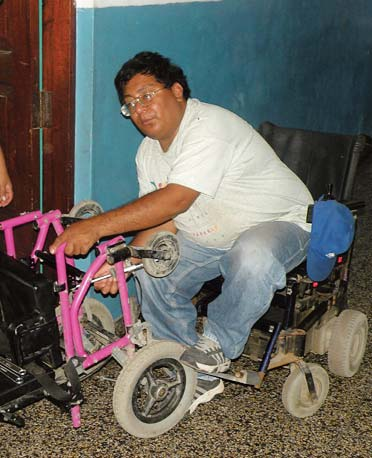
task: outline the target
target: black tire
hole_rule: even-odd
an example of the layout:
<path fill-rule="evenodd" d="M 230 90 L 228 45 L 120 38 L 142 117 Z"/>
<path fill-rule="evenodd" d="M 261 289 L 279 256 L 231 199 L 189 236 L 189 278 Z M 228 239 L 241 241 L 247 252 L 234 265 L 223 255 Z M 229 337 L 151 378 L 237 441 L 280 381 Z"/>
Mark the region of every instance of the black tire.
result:
<path fill-rule="evenodd" d="M 327 373 L 322 367 L 317 364 L 310 363 L 308 366 L 312 374 L 318 399 L 316 400 L 311 399 L 305 375 L 299 368 L 297 365 L 291 366 L 291 372 L 283 385 L 282 396 L 282 400 L 285 408 L 290 414 L 298 418 L 303 418 L 311 416 L 322 406 L 327 396 L 329 389 L 329 378 Z"/>
<path fill-rule="evenodd" d="M 92 200 L 83 200 L 74 205 L 67 216 L 78 218 L 87 218 L 98 215 L 103 213 L 103 209 L 100 204 Z"/>
<path fill-rule="evenodd" d="M 328 350 L 328 362 L 329 370 L 335 375 L 343 377 L 351 377 L 357 373 L 364 355 L 366 347 L 368 335 L 368 323 L 366 315 L 359 311 L 347 309 L 342 311 L 335 321 L 332 332 Z"/>
<path fill-rule="evenodd" d="M 138 351 L 122 370 L 116 382 L 113 397 L 113 409 L 118 422 L 126 431 L 134 436 L 144 438 L 157 437 L 174 427 L 184 416 L 191 404 L 196 386 L 196 372 L 192 369 L 181 364 L 178 360 L 185 349 L 181 344 L 169 341 L 156 341 Z"/>

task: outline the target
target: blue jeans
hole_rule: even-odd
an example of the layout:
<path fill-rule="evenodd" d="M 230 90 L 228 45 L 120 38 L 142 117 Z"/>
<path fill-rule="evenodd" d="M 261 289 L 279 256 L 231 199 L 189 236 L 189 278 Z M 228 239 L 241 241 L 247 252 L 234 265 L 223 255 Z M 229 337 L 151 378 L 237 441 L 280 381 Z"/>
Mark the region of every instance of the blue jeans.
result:
<path fill-rule="evenodd" d="M 199 338 L 195 329 L 197 314 L 196 309 L 191 300 L 205 282 L 222 274 L 224 281 L 221 294 L 208 305 L 208 319 L 203 333 L 218 340 L 226 357 L 232 359 L 238 357 L 242 352 L 253 325 L 268 309 L 275 291 L 286 286 L 286 273 L 290 271 L 305 259 L 310 234 L 291 222 L 268 222 L 256 226 L 244 232 L 229 250 L 203 247 L 177 234 L 180 246 L 180 260 L 175 270 L 169 276 L 161 278 L 153 278 L 142 270 L 137 272 L 136 276 L 140 283 L 137 288 L 143 316 L 152 326 L 154 337 L 177 341 L 187 345 L 194 345 Z"/>

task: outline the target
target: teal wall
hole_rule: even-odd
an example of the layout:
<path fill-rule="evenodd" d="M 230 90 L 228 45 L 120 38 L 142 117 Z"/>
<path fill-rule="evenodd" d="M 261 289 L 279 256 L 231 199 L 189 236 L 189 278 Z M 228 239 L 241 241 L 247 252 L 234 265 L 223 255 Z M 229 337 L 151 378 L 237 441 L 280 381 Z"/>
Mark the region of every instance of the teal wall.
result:
<path fill-rule="evenodd" d="M 75 201 L 90 198 L 99 201 L 106 210 L 135 198 L 138 190 L 133 159 L 141 137 L 129 120 L 123 119 L 112 81 L 122 63 L 139 51 L 146 50 L 157 51 L 170 57 L 185 70 L 194 97 L 229 108 L 242 116 L 255 126 L 265 120 L 288 126 L 347 133 L 361 132 L 372 133 L 371 57 L 372 43 L 372 0 L 224 0 L 219 2 L 166 4 L 157 6 L 119 7 L 77 10 L 76 175 Z"/>

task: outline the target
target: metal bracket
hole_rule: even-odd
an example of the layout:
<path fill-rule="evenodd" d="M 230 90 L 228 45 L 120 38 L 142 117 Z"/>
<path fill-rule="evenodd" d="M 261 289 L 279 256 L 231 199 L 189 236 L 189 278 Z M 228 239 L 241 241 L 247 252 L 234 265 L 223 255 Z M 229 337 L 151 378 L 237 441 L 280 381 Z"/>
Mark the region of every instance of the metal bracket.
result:
<path fill-rule="evenodd" d="M 216 373 L 210 373 L 198 370 L 197 372 L 219 378 L 225 380 L 231 381 L 246 385 L 250 385 L 257 386 L 261 384 L 261 378 L 259 373 L 254 371 L 246 370 L 240 370 L 233 373 L 235 374 L 218 372 Z"/>
<path fill-rule="evenodd" d="M 144 322 L 139 321 L 136 323 L 130 328 L 129 333 L 131 340 L 132 343 L 141 347 L 145 346 L 145 345 L 150 343 L 152 339 L 152 332 L 150 323 Z"/>
<path fill-rule="evenodd" d="M 304 361 L 300 360 L 299 360 L 294 363 L 299 367 L 301 371 L 305 376 L 309 392 L 311 398 L 314 402 L 318 400 L 318 398 L 315 387 L 314 379 L 310 370 L 308 366 Z"/>
<path fill-rule="evenodd" d="M 124 367 L 126 364 L 129 358 L 125 351 L 119 348 L 120 347 L 115 347 L 112 351 L 112 356 L 120 366 Z"/>

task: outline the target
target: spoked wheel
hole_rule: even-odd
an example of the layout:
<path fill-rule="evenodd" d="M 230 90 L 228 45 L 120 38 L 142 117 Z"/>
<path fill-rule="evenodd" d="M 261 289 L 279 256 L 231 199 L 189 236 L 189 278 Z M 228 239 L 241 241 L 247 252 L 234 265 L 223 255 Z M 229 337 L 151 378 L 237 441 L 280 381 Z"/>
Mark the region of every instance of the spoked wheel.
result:
<path fill-rule="evenodd" d="M 313 415 L 323 404 L 327 396 L 329 389 L 329 378 L 327 373 L 322 367 L 317 364 L 309 363 L 308 367 L 313 377 L 317 399 L 312 399 L 308 387 L 305 375 L 296 364 L 291 364 L 291 372 L 283 386 L 282 395 L 282 399 L 284 406 L 289 413 L 298 418 L 304 418 Z"/>
<path fill-rule="evenodd" d="M 73 206 L 68 215 L 71 217 L 82 218 L 87 218 L 98 215 L 102 213 L 103 213 L 103 209 L 100 204 L 92 200 L 84 200 L 77 203 L 77 204 Z"/>
<path fill-rule="evenodd" d="M 137 437 L 148 438 L 158 436 L 169 430 L 179 422 L 184 416 L 191 404 L 196 386 L 196 372 L 192 369 L 181 364 L 179 359 L 184 350 L 183 345 L 174 342 L 166 341 L 157 341 L 139 350 L 122 370 L 116 382 L 113 397 L 113 407 L 115 415 L 120 425 L 129 433 Z"/>
<path fill-rule="evenodd" d="M 333 327 L 328 352 L 328 362 L 329 370 L 334 374 L 343 377 L 352 377 L 358 371 L 365 352 L 368 335 L 368 324 L 366 315 L 359 311 L 346 309 L 337 318 Z"/>

